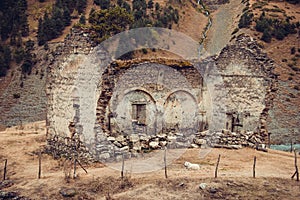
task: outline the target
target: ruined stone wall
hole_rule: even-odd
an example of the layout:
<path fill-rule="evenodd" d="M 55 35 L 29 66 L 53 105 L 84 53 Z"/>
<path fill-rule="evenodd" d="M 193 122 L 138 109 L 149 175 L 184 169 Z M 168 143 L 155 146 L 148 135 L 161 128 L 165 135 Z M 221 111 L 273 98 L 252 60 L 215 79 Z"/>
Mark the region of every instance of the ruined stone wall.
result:
<path fill-rule="evenodd" d="M 106 83 L 110 84 L 108 94 L 104 95 L 101 94 L 98 104 L 99 115 L 99 122 L 103 124 L 102 127 L 106 127 L 107 120 L 105 114 L 111 113 L 115 117 L 122 109 L 126 107 L 126 111 L 124 110 L 127 114 L 123 113 L 125 115 L 118 115 L 117 118 L 112 117 L 112 120 L 116 120 L 127 119 L 127 123 L 123 122 L 118 125 L 122 126 L 125 124 L 131 124 L 131 111 L 129 107 L 130 102 L 126 101 L 121 101 L 125 98 L 130 96 L 131 102 L 140 100 L 137 96 L 135 99 L 135 93 L 144 93 L 144 97 L 148 96 L 146 101 L 153 104 L 152 108 L 146 110 L 149 115 L 146 121 L 153 125 L 149 133 L 155 130 L 162 130 L 162 119 L 153 119 L 157 117 L 161 118 L 164 116 L 158 116 L 158 113 L 164 113 L 164 110 L 170 100 L 170 96 L 174 95 L 179 98 L 183 95 L 190 99 L 189 103 L 186 105 L 194 105 L 190 113 L 199 111 L 198 106 L 202 100 L 201 82 L 202 78 L 198 71 L 189 66 L 183 66 L 175 65 L 167 66 L 160 64 L 148 62 L 138 64 L 134 64 L 129 67 L 120 69 L 114 69 L 116 75 Z M 190 126 L 193 122 L 186 121 L 181 125 L 185 125 L 186 128 Z M 104 104 L 104 102 L 109 102 L 109 104 Z M 117 113 L 116 108 L 120 110 Z M 191 73 L 187 73 L 189 69 Z M 102 86 L 104 88 L 108 88 L 106 86 Z M 111 95 L 113 99 L 109 99 Z M 171 121 L 167 119 L 163 121 Z M 169 118 L 166 115 L 165 118 Z"/>
<path fill-rule="evenodd" d="M 268 58 L 251 38 L 242 35 L 238 37 L 235 43 L 224 48 L 221 52 L 219 56 L 214 59 L 215 69 L 207 71 L 208 76 L 207 80 L 209 85 L 215 93 L 214 98 L 214 116 L 218 118 L 223 127 L 218 127 L 235 131 L 242 130 L 259 132 L 263 137 L 265 142 L 267 138 L 267 127 L 266 120 L 268 116 L 268 110 L 272 108 L 272 103 L 276 86 L 276 76 L 273 74 L 274 62 Z M 216 85 L 210 84 L 218 77 L 223 77 Z"/>
<path fill-rule="evenodd" d="M 80 30 L 73 30 L 70 35 L 67 36 L 64 43 L 57 48 L 55 59 L 48 67 L 47 85 L 46 89 L 47 97 L 47 133 L 49 137 L 53 137 L 57 135 L 65 137 L 71 137 L 71 133 L 69 127 L 70 123 L 74 121 L 76 113 L 74 108 L 76 100 L 75 89 L 75 82 L 78 76 L 78 65 L 82 62 L 86 55 L 90 53 L 93 48 L 93 45 L 90 41 L 88 35 L 84 31 Z"/>
<path fill-rule="evenodd" d="M 265 121 L 268 116 L 268 111 L 272 106 L 272 100 L 275 78 L 272 72 L 273 63 L 262 53 L 257 45 L 249 37 L 239 36 L 236 43 L 227 46 L 218 56 L 210 57 L 201 61 L 190 61 L 161 59 L 122 61 L 111 61 L 105 57 L 105 52 L 100 49 L 90 53 L 93 48 L 89 43 L 80 42 L 74 46 L 69 44 L 62 48 L 62 52 L 68 52 L 67 56 L 63 56 L 49 68 L 47 91 L 48 99 L 47 129 L 49 141 L 57 135 L 69 138 L 78 137 L 94 156 L 98 159 L 108 160 L 114 158 L 119 159 L 125 151 L 128 157 L 144 149 L 156 149 L 164 146 L 173 147 L 189 147 L 199 139 L 203 139 L 199 134 L 199 122 L 205 118 L 212 135 L 223 129 L 229 129 L 234 137 L 232 144 L 246 145 L 266 142 L 267 126 Z M 141 125 L 133 116 L 134 109 L 131 107 L 136 104 L 145 104 L 146 119 Z M 257 139 L 249 141 L 245 138 L 250 136 L 245 133 L 253 133 Z M 232 143 L 224 141 L 231 137 L 227 135 L 221 139 L 227 145 Z M 190 134 L 186 134 L 189 128 L 193 128 Z M 81 34 L 81 39 L 85 37 Z"/>

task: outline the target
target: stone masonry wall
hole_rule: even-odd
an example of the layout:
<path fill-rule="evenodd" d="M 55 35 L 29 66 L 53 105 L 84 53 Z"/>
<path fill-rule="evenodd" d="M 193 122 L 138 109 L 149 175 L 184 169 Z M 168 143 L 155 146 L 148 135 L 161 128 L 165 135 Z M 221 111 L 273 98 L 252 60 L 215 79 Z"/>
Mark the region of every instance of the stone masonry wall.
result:
<path fill-rule="evenodd" d="M 272 99 L 276 84 L 276 77 L 272 74 L 273 64 L 250 37 L 239 36 L 236 42 L 224 48 L 219 56 L 210 57 L 201 61 L 190 61 L 161 59 L 122 61 L 111 62 L 102 56 L 106 53 L 100 49 L 92 54 L 90 53 L 93 48 L 85 38 L 84 33 L 80 33 L 80 39 L 75 47 L 67 43 L 62 48 L 61 52 L 67 52 L 49 67 L 49 72 L 47 88 L 48 105 L 47 122 L 48 138 L 50 142 L 56 135 L 68 140 L 77 136 L 96 159 L 104 160 L 119 159 L 125 151 L 127 157 L 134 156 L 140 151 L 160 148 L 166 146 L 174 148 L 189 147 L 200 147 L 202 143 L 217 145 L 235 145 L 252 146 L 257 143 L 266 143 L 268 110 L 272 108 Z M 131 105 L 136 102 L 145 103 L 147 116 L 146 124 L 149 128 L 149 133 L 139 126 L 135 126 L 136 122 L 132 121 L 132 112 Z M 185 127 L 169 129 L 163 129 L 170 123 L 173 128 L 177 122 L 175 116 L 180 116 L 182 120 L 190 119 L 194 116 L 196 127 L 191 134 L 186 134 Z M 203 114 L 210 131 L 204 135 L 197 127 Z M 185 110 L 195 109 L 195 114 L 183 114 Z M 226 133 L 224 137 L 219 134 L 221 130 Z M 98 66 L 106 64 L 103 69 Z M 68 148 L 68 144 L 60 149 Z M 75 33 L 71 38 L 79 34 Z"/>

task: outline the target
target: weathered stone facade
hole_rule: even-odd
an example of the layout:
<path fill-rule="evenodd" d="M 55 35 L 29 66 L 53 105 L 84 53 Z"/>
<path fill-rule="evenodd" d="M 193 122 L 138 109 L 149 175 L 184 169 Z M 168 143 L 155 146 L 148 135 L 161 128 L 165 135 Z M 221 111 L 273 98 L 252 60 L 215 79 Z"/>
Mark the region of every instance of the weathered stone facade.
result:
<path fill-rule="evenodd" d="M 119 159 L 125 151 L 127 157 L 134 156 L 138 152 L 164 147 L 173 148 L 201 146 L 202 142 L 209 144 L 211 139 L 209 135 L 213 135 L 222 129 L 227 130 L 235 136 L 232 143 L 222 141 L 227 145 L 247 145 L 267 142 L 267 129 L 266 120 L 268 116 L 268 111 L 272 105 L 273 92 L 277 78 L 272 74 L 273 64 L 250 37 L 244 36 L 239 36 L 236 42 L 224 48 L 220 55 L 207 58 L 203 60 L 194 60 L 190 61 L 182 60 L 157 59 L 143 60 L 139 59 L 127 61 L 112 61 L 106 57 L 106 51 L 98 49 L 92 53 L 93 47 L 85 43 L 70 50 L 70 44 L 66 44 L 68 54 L 49 68 L 47 91 L 48 101 L 47 126 L 47 135 L 49 140 L 54 137 L 71 138 L 78 137 L 85 145 L 96 159 L 106 160 Z M 247 133 L 254 133 L 256 139 L 249 142 Z M 201 132 L 209 130 L 205 137 Z"/>

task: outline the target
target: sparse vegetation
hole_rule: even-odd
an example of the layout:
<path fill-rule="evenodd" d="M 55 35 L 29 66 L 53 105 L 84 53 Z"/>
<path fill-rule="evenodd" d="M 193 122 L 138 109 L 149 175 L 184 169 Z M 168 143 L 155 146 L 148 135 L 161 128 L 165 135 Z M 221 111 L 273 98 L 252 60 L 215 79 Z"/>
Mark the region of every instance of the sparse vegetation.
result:
<path fill-rule="evenodd" d="M 252 5 L 252 9 L 259 9 L 268 4 L 268 2 L 266 1 L 259 1 L 259 0 Z"/>
<path fill-rule="evenodd" d="M 171 6 L 163 7 L 156 3 L 154 8 L 154 2 L 152 1 L 140 0 L 132 0 L 132 8 L 125 0 L 118 0 L 116 3 L 111 1 L 97 1 L 97 4 L 101 6 L 101 10 L 91 10 L 89 17 L 89 23 L 85 27 L 92 31 L 92 38 L 96 43 L 100 43 L 111 36 L 123 31 L 129 29 L 144 27 L 157 27 L 172 28 L 173 23 L 178 23 L 179 19 L 179 14 L 178 9 Z M 131 58 L 135 52 L 131 52 L 125 55 L 126 58 Z M 142 38 L 146 38 L 147 36 L 143 34 Z M 141 51 L 145 54 L 145 49 Z M 182 3 L 179 1 L 175 3 Z"/>
<path fill-rule="evenodd" d="M 29 27 L 26 13 L 27 7 L 27 1 L 25 0 L 17 0 L 13 1 L 9 0 L 1 0 L 0 3 L 0 31 L 2 42 L 10 37 L 11 37 L 13 41 L 17 38 L 19 34 L 24 37 L 24 36 L 28 36 L 29 32 Z"/>
<path fill-rule="evenodd" d="M 292 23 L 291 23 L 289 19 L 283 20 L 270 18 L 266 16 L 265 12 L 264 11 L 256 21 L 255 29 L 259 32 L 260 32 L 264 33 L 261 39 L 266 42 L 270 42 L 272 37 L 273 37 L 279 40 L 283 40 L 284 38 L 290 34 L 294 34 L 297 33 L 296 26 L 296 24 Z"/>
<path fill-rule="evenodd" d="M 299 4 L 300 2 L 300 0 L 284 0 L 287 2 L 293 4 Z"/>
<path fill-rule="evenodd" d="M 122 8 L 118 6 L 107 9 L 95 11 L 91 13 L 89 18 L 90 28 L 93 32 L 92 36 L 93 40 L 99 43 L 113 35 L 123 31 L 133 22 L 133 16 L 129 13 L 123 8 Z"/>
<path fill-rule="evenodd" d="M 242 15 L 239 21 L 238 27 L 241 28 L 246 28 L 250 27 L 253 17 L 254 16 L 252 12 L 248 10 L 246 10 Z"/>
<path fill-rule="evenodd" d="M 38 25 L 38 44 L 40 45 L 44 45 L 47 41 L 51 40 L 60 36 L 65 27 L 70 25 L 71 23 L 71 16 L 76 17 L 84 12 L 86 5 L 87 0 L 67 0 L 69 1 L 56 0 L 55 4 L 53 5 L 51 13 L 49 13 L 45 12 L 43 18 L 39 18 Z M 78 14 L 73 14 L 76 13 Z"/>
<path fill-rule="evenodd" d="M 1 45 L 1 42 L 0 45 L 0 77 L 5 76 L 7 74 L 7 70 L 10 68 L 11 56 L 11 51 L 9 47 L 10 46 L 5 45 Z"/>
<path fill-rule="evenodd" d="M 296 53 L 296 48 L 294 47 L 291 48 L 291 53 L 292 55 Z"/>

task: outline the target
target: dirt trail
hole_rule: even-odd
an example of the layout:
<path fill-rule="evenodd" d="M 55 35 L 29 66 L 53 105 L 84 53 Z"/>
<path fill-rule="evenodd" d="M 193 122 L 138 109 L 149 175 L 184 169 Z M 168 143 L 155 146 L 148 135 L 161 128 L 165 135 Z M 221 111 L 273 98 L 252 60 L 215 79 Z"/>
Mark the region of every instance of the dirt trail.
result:
<path fill-rule="evenodd" d="M 120 175 L 120 171 L 98 164 L 85 165 L 88 172 L 86 175 L 81 168 L 77 169 L 78 178 L 74 180 L 65 178 L 65 172 L 69 170 L 72 175 L 72 163 L 67 163 L 63 164 L 63 160 L 53 160 L 51 156 L 43 154 L 42 161 L 42 178 L 37 180 L 38 164 L 38 157 L 36 153 L 45 143 L 45 126 L 44 121 L 23 126 L 23 130 L 14 127 L 0 133 L 0 163 L 3 163 L 6 158 L 8 159 L 8 179 L 12 181 L 14 185 L 6 188 L 2 188 L 0 183 L 0 190 L 17 191 L 22 195 L 35 199 L 63 199 L 62 195 L 58 192 L 64 187 L 69 188 L 74 188 L 77 192 L 74 198 L 68 199 L 105 199 L 108 194 L 115 199 L 214 199 L 218 198 L 235 199 L 253 199 L 257 198 L 272 199 L 297 199 L 300 195 L 300 183 L 290 179 L 294 171 L 294 159 L 292 153 L 283 152 L 272 150 L 266 153 L 247 148 L 239 150 L 209 149 L 208 155 L 203 157 L 202 149 L 189 149 L 182 154 L 182 156 L 172 162 L 168 167 L 168 179 L 164 179 L 164 170 L 160 169 L 144 173 L 133 173 L 136 171 L 128 169 L 125 174 L 127 178 L 123 180 L 119 179 Z M 184 161 L 188 161 L 200 164 L 201 167 L 200 171 L 190 171 L 185 169 L 183 165 Z M 215 164 L 219 154 L 221 155 L 221 159 L 219 167 L 218 178 L 214 179 Z M 252 178 L 253 157 L 257 156 L 256 171 L 256 179 Z M 203 190 L 199 189 L 199 183 L 206 183 L 207 188 Z M 0 174 L 4 173 L 0 167 Z M 130 162 L 126 161 L 125 165 Z"/>
<path fill-rule="evenodd" d="M 218 54 L 229 42 L 232 36 L 231 34 L 236 27 L 239 19 L 238 16 L 241 13 L 244 6 L 241 2 L 241 0 L 230 0 L 229 3 L 221 5 L 218 9 L 218 10 L 211 14 L 212 18 L 212 26 L 208 32 L 207 35 L 207 39 L 205 40 L 205 44 L 204 46 L 206 51 L 211 55 Z"/>

